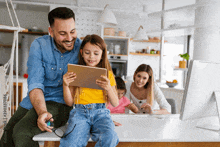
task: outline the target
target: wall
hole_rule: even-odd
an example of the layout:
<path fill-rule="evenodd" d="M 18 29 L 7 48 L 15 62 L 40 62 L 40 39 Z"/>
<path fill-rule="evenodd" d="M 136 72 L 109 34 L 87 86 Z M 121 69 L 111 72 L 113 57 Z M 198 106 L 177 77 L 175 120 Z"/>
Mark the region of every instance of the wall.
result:
<path fill-rule="evenodd" d="M 80 5 L 90 7 L 104 8 L 105 4 L 109 4 L 111 8 L 118 9 L 122 9 L 130 12 L 129 13 L 117 11 L 113 11 L 119 24 L 116 27 L 116 35 L 118 31 L 126 31 L 127 35 L 133 37 L 141 24 L 146 30 L 151 30 L 160 29 L 160 18 L 156 17 L 149 17 L 146 15 L 141 15 L 136 13 L 137 11 L 143 11 L 143 1 L 127 0 L 129 1 L 103 1 L 99 2 L 95 1 L 89 2 L 85 1 L 81 1 Z M 44 6 L 24 5 L 18 5 L 16 11 L 21 27 L 27 28 L 31 28 L 35 26 L 40 29 L 46 32 L 49 25 L 47 19 L 47 15 L 50 9 L 52 9 L 59 5 Z M 80 9 L 72 8 L 76 15 L 76 26 L 78 33 L 78 37 L 83 37 L 88 34 L 100 34 L 102 28 L 96 23 L 101 15 L 101 10 L 92 10 Z M 131 75 L 137 67 L 137 64 L 133 64 L 136 60 L 138 64 L 140 59 L 145 65 L 150 63 L 153 67 L 157 76 L 159 76 L 159 57 L 153 57 L 141 56 L 143 57 L 135 56 L 131 56 L 129 59 L 129 64 L 128 75 Z M 134 43 L 130 45 L 129 51 L 134 51 L 150 46 L 158 50 L 159 48 L 159 44 L 139 43 Z M 0 18 L 0 24 L 10 25 L 10 20 L 7 11 L 5 7 L 1 7 L 0 10 L 1 13 Z M 0 33 L 0 44 L 11 44 L 12 40 L 12 34 Z M 0 56 L 1 54 L 0 63 L 5 64 L 10 56 L 10 49 L 0 49 Z M 21 53 L 21 49 L 19 52 L 19 58 L 22 59 Z M 23 36 L 19 35 L 19 42 L 21 43 L 21 37 Z M 26 47 L 30 47 L 30 42 Z M 136 12 L 131 14 L 132 11 Z"/>
<path fill-rule="evenodd" d="M 30 28 L 34 28 L 32 27 L 36 26 L 40 29 L 41 29 L 45 32 L 47 32 L 49 24 L 47 18 L 47 17 L 49 10 L 49 6 L 48 8 L 42 7 L 38 7 L 37 6 L 38 10 L 37 12 L 36 7 L 34 10 L 30 10 L 33 8 L 29 5 L 25 5 L 28 7 L 31 7 L 29 8 L 24 7 L 24 8 L 19 5 L 20 7 L 15 10 L 17 14 L 18 19 L 21 27 L 29 29 Z M 9 14 L 6 8 L 7 7 L 3 7 L 1 8 L 0 9 L 0 24 L 5 25 L 13 26 L 10 19 Z M 15 22 L 15 18 L 14 20 L 15 26 L 17 26 L 17 24 Z"/>
<path fill-rule="evenodd" d="M 19 6 L 16 10 L 17 16 L 19 20 L 20 26 L 24 28 L 31 28 L 35 26 L 44 31 L 47 32 L 49 24 L 47 20 L 47 16 L 48 12 L 45 12 L 45 7 L 38 7 L 30 8 L 34 10 L 31 10 L 20 6 L 20 9 Z M 0 24 L 12 26 L 12 24 L 7 10 L 6 7 L 0 7 Z M 11 54 L 11 50 L 10 48 L 0 47 L 0 64 L 4 64 L 7 63 L 10 58 Z M 0 32 L 0 44 L 12 45 L 13 39 L 13 33 L 4 33 Z M 32 35 L 30 35 L 28 40 L 32 40 L 29 42 L 26 42 L 28 49 L 30 46 L 30 42 L 32 42 L 33 41 L 32 37 L 37 37 Z M 21 65 L 22 55 L 22 49 L 19 49 L 19 65 Z M 21 40 L 23 35 L 21 33 L 19 36 L 19 42 L 22 47 L 22 42 Z M 15 26 L 17 26 L 17 24 L 14 19 Z M 14 70 L 15 68 L 15 63 L 14 65 Z M 48 10 L 49 12 L 49 8 L 47 8 Z"/>

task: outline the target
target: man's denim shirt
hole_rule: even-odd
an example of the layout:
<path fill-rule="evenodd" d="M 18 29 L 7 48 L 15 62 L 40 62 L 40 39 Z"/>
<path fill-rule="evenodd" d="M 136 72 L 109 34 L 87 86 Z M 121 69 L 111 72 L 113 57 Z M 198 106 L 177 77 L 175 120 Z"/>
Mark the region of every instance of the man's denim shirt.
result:
<path fill-rule="evenodd" d="M 71 51 L 66 51 L 65 53 L 61 53 L 57 48 L 52 37 L 48 35 L 45 35 L 34 40 L 30 47 L 29 56 L 27 63 L 28 71 L 28 91 L 27 96 L 21 101 L 20 106 L 27 109 L 31 109 L 33 107 L 30 101 L 29 94 L 30 91 L 36 88 L 42 89 L 43 92 L 45 97 L 45 101 L 52 101 L 65 104 L 63 97 L 63 76 L 67 71 L 67 64 L 69 63 L 74 64 L 78 64 L 78 57 L 80 46 L 82 41 L 78 38 L 76 40 L 74 45 L 74 49 Z"/>

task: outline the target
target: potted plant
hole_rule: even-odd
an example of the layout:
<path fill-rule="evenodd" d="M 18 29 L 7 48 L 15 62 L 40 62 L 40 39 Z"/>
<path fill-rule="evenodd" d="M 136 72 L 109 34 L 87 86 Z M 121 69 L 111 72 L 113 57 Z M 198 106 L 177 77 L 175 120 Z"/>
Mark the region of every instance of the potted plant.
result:
<path fill-rule="evenodd" d="M 186 54 L 180 54 L 178 55 L 184 59 L 181 61 L 179 61 L 179 68 L 186 68 L 186 61 L 184 60 L 189 60 L 190 55 L 189 57 L 188 53 L 184 53 Z"/>

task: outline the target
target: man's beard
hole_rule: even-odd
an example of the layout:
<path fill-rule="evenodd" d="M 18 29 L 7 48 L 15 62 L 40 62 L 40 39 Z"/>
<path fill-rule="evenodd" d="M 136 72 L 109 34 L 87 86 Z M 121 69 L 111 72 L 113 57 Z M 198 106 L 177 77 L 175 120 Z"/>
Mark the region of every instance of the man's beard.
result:
<path fill-rule="evenodd" d="M 60 51 L 65 51 L 63 52 L 68 51 L 70 51 L 66 49 L 62 44 L 58 44 L 55 39 L 57 38 L 54 38 L 54 41 L 57 47 Z M 75 42 L 76 38 L 74 38 L 70 41 L 65 41 L 67 40 L 63 41 L 62 42 L 62 43 L 71 42 L 71 43 L 74 42 Z M 74 43 L 73 44 L 73 49 L 74 47 Z"/>

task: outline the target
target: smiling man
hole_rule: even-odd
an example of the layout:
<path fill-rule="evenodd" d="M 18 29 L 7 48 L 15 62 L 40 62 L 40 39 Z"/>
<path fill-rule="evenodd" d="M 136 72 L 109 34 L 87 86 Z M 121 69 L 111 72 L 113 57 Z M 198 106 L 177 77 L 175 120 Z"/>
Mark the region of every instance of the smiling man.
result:
<path fill-rule="evenodd" d="M 58 7 L 49 12 L 48 17 L 49 22 L 50 26 L 48 30 L 49 30 L 50 35 L 46 35 L 35 39 L 31 45 L 27 64 L 28 68 L 28 92 L 27 96 L 23 99 L 14 115 L 13 115 L 4 129 L 4 133 L 1 139 L 0 146 L 3 147 L 39 147 L 38 142 L 34 142 L 32 139 L 34 135 L 38 134 L 44 131 L 52 132 L 50 128 L 47 127 L 46 121 L 49 120 L 53 121 L 55 127 L 59 127 L 63 125 L 67 122 L 69 116 L 69 112 L 73 108 L 66 105 L 63 98 L 63 90 L 62 86 L 63 82 L 63 76 L 67 71 L 67 63 L 78 64 L 78 56 L 79 50 L 81 43 L 81 39 L 77 38 L 77 34 L 75 26 L 75 17 L 74 13 L 71 9 L 63 7 Z"/>

